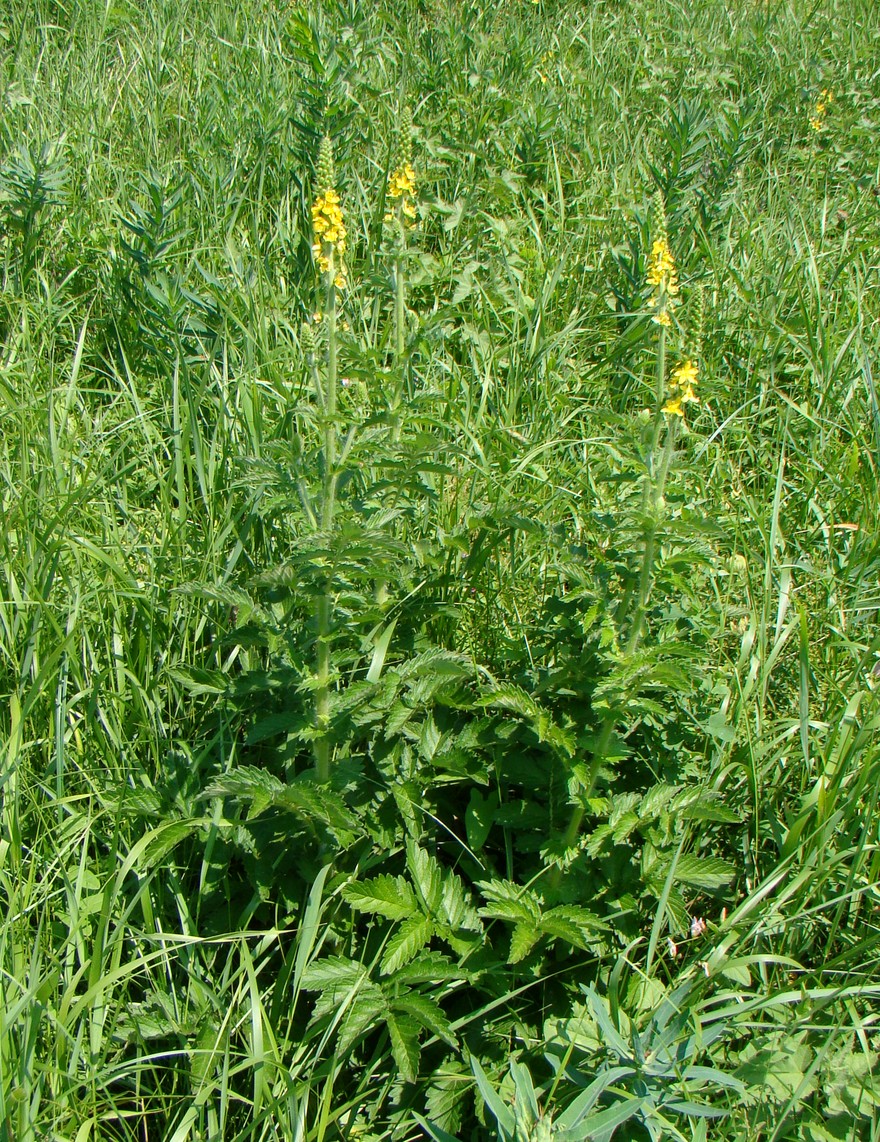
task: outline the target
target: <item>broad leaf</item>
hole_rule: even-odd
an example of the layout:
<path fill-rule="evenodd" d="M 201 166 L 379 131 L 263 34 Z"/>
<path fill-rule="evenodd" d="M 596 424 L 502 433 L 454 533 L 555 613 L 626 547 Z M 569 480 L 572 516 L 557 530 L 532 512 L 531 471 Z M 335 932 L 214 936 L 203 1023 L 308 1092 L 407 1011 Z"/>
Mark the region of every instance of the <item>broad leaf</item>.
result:
<path fill-rule="evenodd" d="M 418 912 L 418 904 L 412 888 L 403 876 L 382 875 L 372 879 L 348 885 L 343 889 L 342 894 L 345 900 L 358 911 L 381 915 L 392 920 L 402 920 L 412 916 Z"/>
<path fill-rule="evenodd" d="M 420 1053 L 418 1041 L 419 1024 L 412 1016 L 389 1009 L 386 1016 L 386 1023 L 390 1036 L 392 1053 L 400 1075 L 405 1081 L 412 1082 L 416 1078 Z"/>
<path fill-rule="evenodd" d="M 417 916 L 404 921 L 388 942 L 381 964 L 382 975 L 389 975 L 408 962 L 425 946 L 434 934 L 435 928 L 434 922 L 424 916 Z"/>
<path fill-rule="evenodd" d="M 524 922 L 515 926 L 511 935 L 511 944 L 508 959 L 508 963 L 512 964 L 520 962 L 531 950 L 541 937 L 541 932 L 536 928 Z"/>
<path fill-rule="evenodd" d="M 426 1028 L 453 1047 L 457 1045 L 456 1039 L 452 1032 L 450 1024 L 439 1005 L 432 999 L 426 995 L 415 992 L 409 992 L 391 1002 L 395 1010 L 400 1010 L 413 1016 Z"/>
<path fill-rule="evenodd" d="M 735 866 L 719 858 L 713 857 L 700 857 L 693 854 L 686 854 L 679 858 L 675 868 L 674 879 L 694 887 L 714 890 L 729 884 L 736 874 Z"/>

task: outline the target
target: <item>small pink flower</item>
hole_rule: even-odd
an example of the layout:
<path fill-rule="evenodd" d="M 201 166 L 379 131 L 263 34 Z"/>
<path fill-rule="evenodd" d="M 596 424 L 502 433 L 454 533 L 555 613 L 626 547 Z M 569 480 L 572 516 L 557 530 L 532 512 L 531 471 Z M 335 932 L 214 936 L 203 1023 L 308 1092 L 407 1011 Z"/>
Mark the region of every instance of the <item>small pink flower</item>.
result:
<path fill-rule="evenodd" d="M 707 929 L 707 925 L 704 919 L 700 917 L 693 917 L 690 928 L 690 934 L 693 939 L 703 934 Z"/>

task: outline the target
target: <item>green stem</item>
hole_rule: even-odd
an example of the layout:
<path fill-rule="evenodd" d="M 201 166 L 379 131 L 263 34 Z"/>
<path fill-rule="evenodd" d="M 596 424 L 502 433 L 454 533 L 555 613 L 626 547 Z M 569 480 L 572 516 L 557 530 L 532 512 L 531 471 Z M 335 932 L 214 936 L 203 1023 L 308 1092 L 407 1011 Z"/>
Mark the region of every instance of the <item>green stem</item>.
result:
<path fill-rule="evenodd" d="M 646 494 L 645 498 L 647 507 L 650 501 L 655 470 L 655 461 L 661 432 L 664 419 L 662 409 L 665 402 L 666 381 L 665 374 L 666 340 L 666 326 L 661 325 L 659 334 L 656 364 L 656 384 L 654 422 L 650 450 L 648 458 L 648 475 L 645 488 Z"/>
<path fill-rule="evenodd" d="M 394 419 L 393 430 L 393 440 L 395 444 L 399 442 L 402 430 L 402 419 L 400 409 L 403 397 L 406 341 L 405 333 L 406 295 L 405 269 L 406 233 L 402 202 L 397 206 L 398 246 L 394 261 L 395 299 L 394 322 L 395 354 L 395 370 L 397 375 L 392 411 Z"/>
<path fill-rule="evenodd" d="M 394 264 L 395 284 L 395 353 L 397 367 L 402 369 L 405 350 L 405 287 L 403 250 L 401 249 L 396 256 Z M 402 237 L 401 244 L 406 240 Z"/>
<path fill-rule="evenodd" d="M 674 422 L 669 424 L 659 471 L 655 465 L 660 435 L 665 418 L 662 411 L 665 400 L 666 381 L 665 372 L 666 342 L 666 328 L 661 325 L 657 353 L 656 388 L 656 404 L 645 486 L 644 507 L 647 517 L 643 539 L 643 551 L 637 600 L 625 652 L 628 657 L 636 652 L 642 635 L 648 599 L 652 585 L 657 533 L 657 512 L 664 493 L 673 451 L 675 432 Z M 591 797 L 602 763 L 605 759 L 617 722 L 617 712 L 611 708 L 603 719 L 592 755 L 582 802 Z M 585 814 L 584 803 L 574 806 L 564 838 L 565 851 L 574 846 Z M 629 594 L 619 614 L 619 623 L 625 621 L 631 595 Z M 558 885 L 561 873 L 558 868 L 550 883 Z"/>
<path fill-rule="evenodd" d="M 406 242 L 405 226 L 402 215 L 402 206 L 398 206 L 398 251 L 394 260 L 395 303 L 394 318 L 395 367 L 397 374 L 391 408 L 393 420 L 392 429 L 392 440 L 395 445 L 399 443 L 402 432 L 402 417 L 400 411 L 403 393 L 403 375 L 405 351 L 405 319 L 406 287 L 404 271 L 404 258 Z M 379 607 L 384 607 L 388 599 L 388 586 L 386 577 L 382 576 L 376 580 L 374 591 L 375 601 Z"/>
<path fill-rule="evenodd" d="M 321 529 L 327 537 L 332 530 L 335 511 L 337 439 L 336 409 L 337 397 L 336 289 L 332 262 L 327 277 L 327 292 L 326 307 L 328 346 L 326 383 L 324 395 L 323 474 L 321 514 Z M 330 645 L 332 629 L 332 581 L 328 576 L 316 605 L 316 666 L 315 723 L 317 734 L 314 744 L 314 753 L 318 780 L 323 783 L 329 781 L 330 769 L 330 686 L 331 664 Z"/>

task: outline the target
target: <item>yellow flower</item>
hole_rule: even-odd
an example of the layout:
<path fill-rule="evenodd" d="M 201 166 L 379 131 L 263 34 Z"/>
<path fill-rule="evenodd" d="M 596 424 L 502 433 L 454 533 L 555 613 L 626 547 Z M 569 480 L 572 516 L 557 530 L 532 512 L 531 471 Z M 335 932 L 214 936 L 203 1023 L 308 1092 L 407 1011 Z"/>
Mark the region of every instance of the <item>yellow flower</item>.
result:
<path fill-rule="evenodd" d="M 825 117 L 829 103 L 833 102 L 833 92 L 824 87 L 816 103 L 813 115 L 810 117 L 809 122 L 812 129 L 817 132 L 822 130 L 825 125 Z"/>
<path fill-rule="evenodd" d="M 696 364 L 688 359 L 677 366 L 672 372 L 670 380 L 670 392 L 667 397 L 667 402 L 661 411 L 666 414 L 684 417 L 683 404 L 692 403 L 699 403 L 699 399 L 696 395 L 694 389 L 698 379 L 698 368 Z"/>
<path fill-rule="evenodd" d="M 402 223 L 406 218 L 412 220 L 417 216 L 413 200 L 416 192 L 415 172 L 410 162 L 405 162 L 393 172 L 389 178 L 387 189 L 387 197 L 390 201 L 389 207 L 384 217 L 385 223 L 393 223 L 398 216 Z M 399 205 L 399 215 L 394 210 Z"/>
<path fill-rule="evenodd" d="M 334 189 L 329 188 L 317 197 L 311 208 L 313 227 L 315 238 L 312 248 L 312 252 L 321 274 L 333 274 L 336 283 L 341 289 L 340 280 L 344 286 L 344 274 L 339 261 L 344 253 L 346 232 L 338 195 Z"/>
<path fill-rule="evenodd" d="M 647 284 L 653 287 L 655 291 L 649 301 L 649 305 L 656 310 L 653 319 L 657 324 L 668 327 L 671 323 L 669 310 L 674 306 L 679 290 L 676 264 L 666 238 L 663 234 L 653 242 L 647 276 Z"/>
<path fill-rule="evenodd" d="M 689 388 L 697 382 L 698 376 L 698 367 L 691 360 L 687 360 L 683 363 L 678 365 L 672 372 L 672 379 L 674 384 L 680 388 Z"/>
<path fill-rule="evenodd" d="M 673 255 L 665 238 L 659 238 L 653 242 L 647 277 L 647 281 L 649 285 L 662 289 L 669 295 L 674 296 L 678 293 L 678 287 L 677 272 Z"/>
<path fill-rule="evenodd" d="M 410 163 L 406 163 L 393 172 L 389 180 L 387 195 L 394 200 L 405 196 L 413 197 L 415 193 L 415 173 Z"/>

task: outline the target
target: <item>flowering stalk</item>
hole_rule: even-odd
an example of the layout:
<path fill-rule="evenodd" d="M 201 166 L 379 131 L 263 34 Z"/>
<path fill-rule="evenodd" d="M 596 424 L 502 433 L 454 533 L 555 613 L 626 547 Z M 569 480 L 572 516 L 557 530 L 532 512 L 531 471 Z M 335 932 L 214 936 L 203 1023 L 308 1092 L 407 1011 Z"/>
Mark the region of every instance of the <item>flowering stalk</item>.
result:
<path fill-rule="evenodd" d="M 416 188 L 414 171 L 412 165 L 412 118 L 409 109 L 405 107 L 400 116 L 393 168 L 386 189 L 387 207 L 383 222 L 395 227 L 395 246 L 393 267 L 394 289 L 394 350 L 396 378 L 389 402 L 392 415 L 392 439 L 395 444 L 399 443 L 402 430 L 402 422 L 399 412 L 402 397 L 406 342 L 406 285 L 405 268 L 407 249 L 407 228 L 416 217 L 414 201 Z M 377 580 L 375 587 L 375 600 L 381 607 L 387 602 L 388 588 L 387 579 L 383 576 Z"/>
<path fill-rule="evenodd" d="M 828 108 L 828 104 L 833 102 L 833 92 L 829 89 L 823 88 L 816 102 L 813 114 L 809 119 L 810 125 L 813 131 L 818 133 L 825 129 L 825 118 Z"/>
<path fill-rule="evenodd" d="M 645 481 L 644 506 L 646 518 L 638 592 L 626 646 L 627 656 L 635 655 L 642 636 L 652 582 L 660 510 L 673 454 L 678 422 L 684 418 L 683 404 L 699 402 L 694 390 L 698 373 L 697 366 L 689 358 L 672 371 L 669 387 L 666 380 L 666 341 L 671 322 L 670 310 L 676 305 L 679 291 L 676 265 L 668 243 L 664 213 L 658 196 L 655 212 L 655 228 L 658 236 L 653 243 L 646 282 L 656 290 L 650 302 L 655 311 L 652 319 L 659 327 L 656 367 L 656 394 L 654 420 Z M 592 756 L 582 802 L 591 796 L 602 763 L 608 752 L 617 722 L 616 712 L 611 708 L 604 717 Z M 575 845 L 585 812 L 583 803 L 574 807 L 564 841 L 566 851 Z M 658 468 L 656 451 L 665 424 L 666 436 Z M 699 297 L 698 342 L 702 331 L 702 296 Z M 619 618 L 625 619 L 631 596 L 626 596 Z"/>
<path fill-rule="evenodd" d="M 327 363 L 325 384 L 319 398 L 323 413 L 323 477 L 320 528 L 329 535 L 334 522 L 337 473 L 338 428 L 336 421 L 337 399 L 337 290 L 343 288 L 346 282 L 342 259 L 345 249 L 346 232 L 336 189 L 331 142 L 327 136 L 321 139 L 317 172 L 318 195 L 312 207 L 314 239 L 312 251 L 325 291 L 325 317 L 327 325 Z M 328 576 L 316 605 L 315 759 L 318 781 L 325 782 L 329 779 L 330 761 L 330 701 L 332 613 L 333 609 L 332 582 Z"/>
<path fill-rule="evenodd" d="M 412 120 L 410 111 L 406 109 L 401 113 L 394 166 L 388 182 L 386 197 L 389 203 L 384 222 L 394 225 L 396 242 L 394 261 L 395 302 L 394 317 L 394 339 L 396 364 L 398 369 L 402 369 L 405 351 L 405 330 L 406 296 L 405 266 L 407 243 L 407 227 L 416 218 L 415 203 L 415 174 L 411 163 L 412 141 Z"/>

